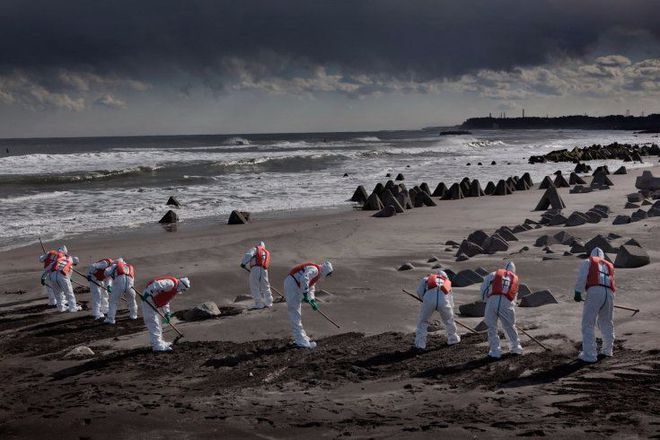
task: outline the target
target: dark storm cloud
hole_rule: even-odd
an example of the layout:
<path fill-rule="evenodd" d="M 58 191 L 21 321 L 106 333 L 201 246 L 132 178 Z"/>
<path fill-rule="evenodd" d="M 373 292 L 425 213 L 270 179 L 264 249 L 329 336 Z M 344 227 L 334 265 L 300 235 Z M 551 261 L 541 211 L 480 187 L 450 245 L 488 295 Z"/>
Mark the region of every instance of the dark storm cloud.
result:
<path fill-rule="evenodd" d="M 640 32 L 659 39 L 660 2 L 652 0 L 571 0 L 535 1 L 481 0 L 477 1 L 365 0 L 261 0 L 144 0 L 115 0 L 101 1 L 79 0 L 3 0 L 0 6 L 0 73 L 15 70 L 40 73 L 64 69 L 165 83 L 181 74 L 201 78 L 212 88 L 226 87 L 224 76 L 240 77 L 242 72 L 250 71 L 250 79 L 308 77 L 316 66 L 324 66 L 331 72 L 355 76 L 360 74 L 423 81 L 456 76 L 481 69 L 503 70 L 541 64 L 554 56 L 580 57 L 590 52 L 607 35 L 618 32 L 617 41 Z"/>

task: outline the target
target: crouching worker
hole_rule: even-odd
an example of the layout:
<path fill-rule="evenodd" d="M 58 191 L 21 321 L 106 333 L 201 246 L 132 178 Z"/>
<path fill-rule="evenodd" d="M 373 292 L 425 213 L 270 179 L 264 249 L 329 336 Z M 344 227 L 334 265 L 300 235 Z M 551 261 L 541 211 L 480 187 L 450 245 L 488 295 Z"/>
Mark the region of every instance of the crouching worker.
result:
<path fill-rule="evenodd" d="M 150 342 L 154 351 L 172 351 L 171 343 L 165 342 L 162 337 L 161 316 L 158 312 L 159 310 L 164 317 L 162 324 L 168 324 L 171 317 L 169 302 L 177 295 L 190 288 L 190 282 L 187 277 L 183 277 L 178 279 L 171 276 L 162 276 L 154 279 L 148 283 L 141 297 L 143 302 L 142 306 L 142 310 L 144 321 L 150 336 Z"/>
<path fill-rule="evenodd" d="M 324 278 L 332 274 L 333 268 L 330 262 L 326 261 L 320 266 L 310 262 L 300 264 L 291 269 L 284 282 L 284 288 L 292 334 L 295 344 L 300 347 L 307 348 L 315 348 L 317 344 L 309 339 L 302 325 L 301 316 L 301 306 L 302 302 L 307 302 L 314 311 L 318 310 L 318 305 L 314 299 L 315 285 L 322 277 Z"/>
<path fill-rule="evenodd" d="M 105 273 L 107 268 L 112 265 L 112 259 L 106 258 L 90 265 L 87 276 L 87 280 L 89 281 L 89 286 L 92 299 L 92 313 L 95 319 L 102 319 L 108 311 L 108 292 L 112 292 L 112 283 L 110 278 Z"/>
<path fill-rule="evenodd" d="M 431 274 L 421 279 L 416 291 L 417 295 L 422 301 L 416 331 L 415 346 L 420 349 L 425 349 L 427 340 L 429 321 L 435 310 L 438 311 L 446 331 L 448 345 L 453 345 L 460 342 L 460 337 L 457 333 L 456 326 L 454 322 L 453 309 L 454 302 L 451 287 L 451 283 L 446 273 L 440 270 L 435 274 Z"/>

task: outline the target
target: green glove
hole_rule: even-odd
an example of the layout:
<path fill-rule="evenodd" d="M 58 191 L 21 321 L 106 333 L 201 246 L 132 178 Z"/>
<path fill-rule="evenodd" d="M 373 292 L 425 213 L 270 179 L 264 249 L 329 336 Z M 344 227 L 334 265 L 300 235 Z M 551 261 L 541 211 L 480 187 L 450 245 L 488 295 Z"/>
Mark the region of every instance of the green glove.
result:
<path fill-rule="evenodd" d="M 108 293 L 112 293 L 112 286 L 110 285 L 109 284 L 106 288 L 108 292 Z"/>
<path fill-rule="evenodd" d="M 41 285 L 43 286 L 47 285 L 46 284 L 45 280 L 47 275 L 45 273 L 43 276 L 42 274 L 41 281 Z"/>
<path fill-rule="evenodd" d="M 308 302 L 313 310 L 314 311 L 318 311 L 319 308 L 317 302 L 313 299 L 312 299 L 308 301 Z"/>
<path fill-rule="evenodd" d="M 576 290 L 574 292 L 574 301 L 576 302 L 580 302 L 582 301 L 581 292 Z"/>
<path fill-rule="evenodd" d="M 165 313 L 164 314 L 164 319 L 162 320 L 162 324 L 168 324 L 170 323 L 171 315 L 172 317 L 171 313 L 167 312 Z"/>

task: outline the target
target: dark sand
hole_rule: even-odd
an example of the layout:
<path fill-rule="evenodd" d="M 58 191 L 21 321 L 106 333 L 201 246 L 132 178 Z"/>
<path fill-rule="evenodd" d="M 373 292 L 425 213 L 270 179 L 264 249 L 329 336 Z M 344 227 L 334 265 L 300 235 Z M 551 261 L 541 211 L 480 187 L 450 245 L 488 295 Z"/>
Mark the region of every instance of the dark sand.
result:
<path fill-rule="evenodd" d="M 628 225 L 612 226 L 614 215 L 624 213 L 625 195 L 634 191 L 634 179 L 640 170 L 627 175 L 610 177 L 616 185 L 608 191 L 570 195 L 567 189 L 558 190 L 568 206 L 563 212 L 585 211 L 596 203 L 608 204 L 614 212 L 600 223 L 571 228 L 549 227 L 521 233 L 508 251 L 456 263 L 444 243 L 449 239 L 459 241 L 477 228 L 491 232 L 501 225 L 515 226 L 527 218 L 538 220 L 540 212 L 531 212 L 543 193 L 536 189 L 507 196 L 438 202 L 438 207 L 416 209 L 390 219 L 374 219 L 366 211 L 260 221 L 244 226 L 197 226 L 182 224 L 173 234 L 158 228 L 116 236 L 87 236 L 66 241 L 70 251 L 84 263 L 107 256 L 122 256 L 136 265 L 140 289 L 148 278 L 165 273 L 190 276 L 193 287 L 172 303 L 173 310 L 182 310 L 207 300 L 216 301 L 228 315 L 212 321 L 177 323 L 186 337 L 178 342 L 173 353 L 152 354 L 141 321 L 131 322 L 123 310 L 115 328 L 94 322 L 88 312 L 61 315 L 46 307 L 39 284 L 38 245 L 0 253 L 0 439 L 21 438 L 106 439 L 129 438 L 392 438 L 448 436 L 452 438 L 495 437 L 660 437 L 660 303 L 657 284 L 660 253 L 659 219 L 653 218 Z M 516 262 L 521 280 L 535 290 L 550 289 L 561 303 L 537 308 L 518 308 L 518 323 L 552 349 L 546 352 L 522 335 L 525 356 L 505 356 L 497 363 L 486 360 L 485 337 L 465 334 L 461 345 L 446 347 L 443 329 L 429 336 L 429 351 L 421 353 L 410 350 L 419 304 L 399 291 L 402 287 L 413 291 L 417 280 L 431 269 L 431 254 L 452 270 L 482 267 L 493 271 L 507 256 Z M 571 301 L 578 257 L 562 255 L 567 246 L 552 246 L 557 261 L 542 261 L 546 253 L 532 245 L 539 236 L 564 229 L 586 241 L 598 233 L 612 232 L 638 240 L 649 252 L 653 264 L 641 268 L 617 270 L 617 302 L 642 308 L 638 315 L 615 310 L 617 340 L 615 357 L 589 366 L 575 361 L 579 346 L 581 306 Z M 330 258 L 337 272 L 319 286 L 332 294 L 320 296 L 322 309 L 343 326 L 338 331 L 306 307 L 302 320 L 309 334 L 320 342 L 313 352 L 291 346 L 285 304 L 276 304 L 271 310 L 244 312 L 247 303 L 232 303 L 235 296 L 248 293 L 246 275 L 238 266 L 243 251 L 262 238 L 273 251 L 272 283 L 279 291 L 288 268 L 304 260 Z M 78 345 L 88 345 L 98 354 L 91 359 L 65 360 L 64 354 Z M 477 285 L 454 289 L 457 305 L 474 301 L 479 293 Z M 399 273 L 395 268 L 410 260 L 418 269 Z M 479 318 L 459 318 L 470 325 L 477 325 Z M 89 301 L 89 293 L 80 293 L 79 302 Z M 517 254 L 524 245 L 531 250 Z"/>

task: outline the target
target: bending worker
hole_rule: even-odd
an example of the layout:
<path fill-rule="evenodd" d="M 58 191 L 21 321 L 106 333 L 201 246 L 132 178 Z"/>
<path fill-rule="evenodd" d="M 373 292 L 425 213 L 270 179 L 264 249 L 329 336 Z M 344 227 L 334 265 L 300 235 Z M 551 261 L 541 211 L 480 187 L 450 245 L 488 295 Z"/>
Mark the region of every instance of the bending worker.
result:
<path fill-rule="evenodd" d="M 171 276 L 162 276 L 154 279 L 149 282 L 145 288 L 141 297 L 143 302 L 142 307 L 142 311 L 145 324 L 148 330 L 153 351 L 172 351 L 171 343 L 164 341 L 162 337 L 161 317 L 157 310 L 160 310 L 164 318 L 163 323 L 168 324 L 171 317 L 171 313 L 169 303 L 175 296 L 190 288 L 190 282 L 187 277 L 183 277 L 178 279 Z"/>
<path fill-rule="evenodd" d="M 103 318 L 108 311 L 108 292 L 112 291 L 111 280 L 105 273 L 106 269 L 112 265 L 112 259 L 106 258 L 96 262 L 89 267 L 87 278 L 89 282 L 90 291 L 92 299 L 92 312 L 95 320 Z"/>
<path fill-rule="evenodd" d="M 416 347 L 422 349 L 426 348 L 427 337 L 429 321 L 434 311 L 439 312 L 442 321 L 446 329 L 448 345 L 453 345 L 461 341 L 454 322 L 453 309 L 454 303 L 450 280 L 444 271 L 440 270 L 435 273 L 422 278 L 417 288 L 416 292 L 422 302 L 417 325 L 415 343 Z"/>
<path fill-rule="evenodd" d="M 519 281 L 514 262 L 508 262 L 505 267 L 489 274 L 485 277 L 481 287 L 482 300 L 486 302 L 484 320 L 488 328 L 489 357 L 499 359 L 501 355 L 500 339 L 497 331 L 498 319 L 501 323 L 507 340 L 510 352 L 519 355 L 523 353 L 516 328 L 515 301 L 518 291 Z"/>
<path fill-rule="evenodd" d="M 57 306 L 57 301 L 49 279 L 50 275 L 50 267 L 57 257 L 58 252 L 54 249 L 47 252 L 39 257 L 39 261 L 43 263 L 43 271 L 41 277 L 41 283 L 48 298 L 48 306 Z"/>
<path fill-rule="evenodd" d="M 125 262 L 122 258 L 118 258 L 105 271 L 105 276 L 111 278 L 113 287 L 110 296 L 109 310 L 106 318 L 104 322 L 108 324 L 115 324 L 116 314 L 119 300 L 124 294 L 126 301 L 129 312 L 129 318 L 133 320 L 137 319 L 137 307 L 135 291 L 134 287 L 135 271 L 133 266 Z"/>
<path fill-rule="evenodd" d="M 78 264 L 79 260 L 77 257 L 73 257 L 69 255 L 66 246 L 61 246 L 58 250 L 57 256 L 49 267 L 49 281 L 57 302 L 58 311 L 63 312 L 68 311 L 72 313 L 82 309 L 76 304 L 76 299 L 71 282 L 71 277 L 72 267 Z"/>
<path fill-rule="evenodd" d="M 249 288 L 255 303 L 250 309 L 261 309 L 265 307 L 272 307 L 273 299 L 270 287 L 268 271 L 270 260 L 270 251 L 266 249 L 264 242 L 260 243 L 246 252 L 241 262 L 241 267 L 250 271 L 249 280 Z"/>
<path fill-rule="evenodd" d="M 597 361 L 597 347 L 594 328 L 597 321 L 601 334 L 603 343 L 600 354 L 608 357 L 613 355 L 613 344 L 615 338 L 613 320 L 613 310 L 615 286 L 614 279 L 614 266 L 604 259 L 604 252 L 597 247 L 592 250 L 590 257 L 581 264 L 578 271 L 574 298 L 576 302 L 582 301 L 581 293 L 586 291 L 587 295 L 583 308 L 582 321 L 582 350 L 577 357 L 582 361 L 592 363 Z"/>
<path fill-rule="evenodd" d="M 315 348 L 317 344 L 309 339 L 302 325 L 301 318 L 301 306 L 302 302 L 308 303 L 314 311 L 318 311 L 318 305 L 314 299 L 315 285 L 320 279 L 331 275 L 333 271 L 333 267 L 328 260 L 319 265 L 309 262 L 300 264 L 291 269 L 284 282 L 284 288 L 292 334 L 295 344 L 300 347 L 307 348 Z"/>

